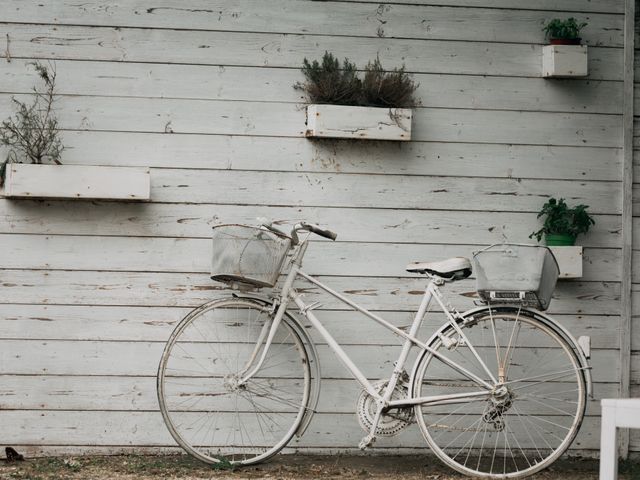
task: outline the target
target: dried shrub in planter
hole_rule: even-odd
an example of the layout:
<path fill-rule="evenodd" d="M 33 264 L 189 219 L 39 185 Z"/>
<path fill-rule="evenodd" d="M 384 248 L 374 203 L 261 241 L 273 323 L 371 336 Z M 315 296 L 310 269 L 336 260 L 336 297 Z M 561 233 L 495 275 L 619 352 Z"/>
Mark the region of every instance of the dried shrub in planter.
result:
<path fill-rule="evenodd" d="M 40 164 L 46 162 L 61 164 L 60 159 L 64 147 L 61 142 L 58 121 L 53 110 L 53 106 L 55 99 L 55 87 L 56 75 L 55 68 L 50 65 L 47 67 L 38 62 L 32 64 L 39 76 L 44 82 L 45 87 L 42 91 L 35 87 L 33 89 L 34 100 L 31 104 L 24 103 L 15 98 L 11 98 L 17 110 L 14 116 L 0 123 L 0 143 L 10 149 L 4 161 L 0 162 L 0 185 L 3 180 L 7 164 L 11 162 Z"/>
<path fill-rule="evenodd" d="M 362 104 L 367 106 L 382 107 L 408 108 L 416 106 L 419 103 L 414 94 L 419 85 L 415 83 L 411 77 L 404 71 L 404 67 L 388 72 L 384 71 L 378 58 L 375 61 L 371 62 L 366 66 L 363 84 L 362 85 Z"/>
<path fill-rule="evenodd" d="M 314 103 L 348 105 L 358 105 L 361 94 L 361 81 L 358 77 L 356 66 L 345 58 L 341 68 L 339 61 L 330 52 L 325 52 L 321 62 L 316 61 L 310 62 L 304 58 L 302 71 L 306 78 L 306 82 L 302 84 L 298 83 L 294 87 L 305 91 L 310 102 Z"/>
<path fill-rule="evenodd" d="M 293 86 L 306 92 L 309 103 L 400 108 L 416 107 L 419 103 L 415 96 L 415 92 L 418 86 L 409 75 L 404 71 L 404 67 L 390 71 L 384 71 L 379 59 L 369 63 L 364 72 L 364 81 L 359 77 L 356 65 L 345 58 L 342 65 L 331 53 L 325 52 L 321 62 L 304 59 L 302 71 L 306 79 L 305 83 L 298 83 Z"/>

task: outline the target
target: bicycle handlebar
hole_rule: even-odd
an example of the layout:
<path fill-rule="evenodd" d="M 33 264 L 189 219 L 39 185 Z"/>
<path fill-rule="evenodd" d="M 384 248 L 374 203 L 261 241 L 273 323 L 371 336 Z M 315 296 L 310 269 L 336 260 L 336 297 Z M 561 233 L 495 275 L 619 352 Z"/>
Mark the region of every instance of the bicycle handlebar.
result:
<path fill-rule="evenodd" d="M 306 223 L 302 222 L 304 223 L 299 224 L 301 228 L 309 231 L 315 234 L 328 239 L 335 241 L 337 237 L 337 234 L 329 230 L 324 230 L 315 225 Z"/>
<path fill-rule="evenodd" d="M 302 222 L 295 225 L 292 230 L 290 235 L 293 241 L 293 245 L 297 245 L 299 243 L 297 233 L 300 230 L 305 230 L 328 239 L 335 241 L 337 237 L 337 234 L 329 230 L 322 229 L 315 224 L 311 224 L 304 222 Z M 276 228 L 269 222 L 265 219 L 260 218 L 261 226 L 267 229 L 286 236 L 286 233 Z"/>

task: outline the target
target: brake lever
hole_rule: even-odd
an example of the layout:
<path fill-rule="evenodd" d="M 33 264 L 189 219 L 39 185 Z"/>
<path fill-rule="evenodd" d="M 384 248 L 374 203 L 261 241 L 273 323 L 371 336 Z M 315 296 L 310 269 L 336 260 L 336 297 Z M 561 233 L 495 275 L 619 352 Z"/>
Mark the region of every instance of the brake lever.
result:
<path fill-rule="evenodd" d="M 257 219 L 260 224 L 260 226 L 265 228 L 272 232 L 287 236 L 287 234 L 279 229 L 273 226 L 273 222 L 270 221 L 264 217 L 262 217 L 257 218 Z"/>

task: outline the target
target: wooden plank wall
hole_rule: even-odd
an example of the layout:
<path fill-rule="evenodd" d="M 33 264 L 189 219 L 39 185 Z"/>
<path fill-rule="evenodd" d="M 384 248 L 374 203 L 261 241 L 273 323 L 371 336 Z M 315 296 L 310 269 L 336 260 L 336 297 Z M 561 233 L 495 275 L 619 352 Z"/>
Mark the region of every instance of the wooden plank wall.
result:
<path fill-rule="evenodd" d="M 633 274 L 632 293 L 631 352 L 631 360 L 630 397 L 640 397 L 640 274 L 640 260 L 638 256 L 640 249 L 640 145 L 640 17 L 640 9 L 636 0 L 635 11 L 636 9 L 634 48 L 634 120 L 633 125 L 634 129 L 633 136 L 633 253 L 632 270 Z M 630 452 L 640 452 L 640 432 L 636 430 L 630 430 Z"/>
<path fill-rule="evenodd" d="M 401 2 L 278 0 L 170 0 L 117 2 L 53 0 L 34 2 L 4 0 L 0 20 L 0 112 L 9 113 L 12 96 L 27 95 L 36 78 L 27 64 L 35 59 L 55 61 L 61 98 L 57 106 L 66 145 L 64 163 L 152 167 L 152 200 L 150 204 L 66 201 L 0 201 L 0 442 L 20 447 L 29 454 L 158 450 L 174 446 L 157 411 L 153 378 L 161 349 L 173 326 L 189 309 L 220 294 L 220 286 L 208 280 L 210 226 L 220 222 L 254 223 L 260 215 L 286 225 L 304 218 L 337 231 L 339 242 L 315 241 L 306 261 L 307 270 L 402 325 L 407 323 L 425 282 L 403 271 L 407 262 L 466 254 L 497 241 L 524 241 L 537 226 L 536 212 L 550 194 L 588 205 L 598 221 L 592 233 L 580 240 L 585 247 L 585 278 L 560 284 L 550 310 L 577 335 L 592 335 L 596 398 L 617 395 L 620 255 L 623 2 L 615 0 L 405 0 Z M 327 49 L 362 66 L 377 56 L 387 68 L 404 64 L 420 84 L 421 105 L 414 114 L 414 141 L 406 144 L 303 139 L 305 113 L 300 92 L 293 89 L 303 57 L 318 58 Z M 353 451 L 363 434 L 353 413 L 357 389 L 322 346 L 321 363 L 328 376 L 319 414 L 297 447 L 306 451 Z M 556 16 L 573 16 L 589 22 L 583 36 L 589 47 L 589 78 L 550 81 L 541 78 L 542 23 Z M 356 332 L 362 321 L 328 299 L 320 313 L 353 355 L 367 363 L 374 350 L 383 366 L 368 364 L 364 371 L 374 378 L 389 373 L 395 353 L 393 339 L 374 329 L 364 337 Z M 574 448 L 586 453 L 598 449 L 600 407 L 593 401 Z M 377 443 L 376 451 L 421 451 L 425 448 L 416 426 L 400 436 Z M 462 281 L 448 289 L 457 308 L 472 306 L 473 281 Z M 434 313 L 426 326 L 433 329 L 442 319 Z M 635 361 L 634 381 L 640 380 L 640 364 Z"/>

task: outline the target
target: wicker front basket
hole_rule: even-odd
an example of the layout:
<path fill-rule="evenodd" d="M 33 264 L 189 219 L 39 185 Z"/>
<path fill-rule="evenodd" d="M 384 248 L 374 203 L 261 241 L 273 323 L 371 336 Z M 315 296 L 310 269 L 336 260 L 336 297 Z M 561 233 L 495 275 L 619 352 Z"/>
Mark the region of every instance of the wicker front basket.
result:
<path fill-rule="evenodd" d="M 481 299 L 488 303 L 519 303 L 544 310 L 548 308 L 555 287 L 559 272 L 558 265 L 551 251 L 546 247 L 534 245 L 516 244 L 498 244 L 474 253 L 474 269 L 476 276 L 476 288 Z"/>
<path fill-rule="evenodd" d="M 283 263 L 291 244 L 291 239 L 285 235 L 279 234 L 263 228 L 241 225 L 220 225 L 213 227 L 213 246 L 211 278 L 217 281 L 229 284 L 239 284 L 251 287 L 273 287 L 277 282 Z"/>

